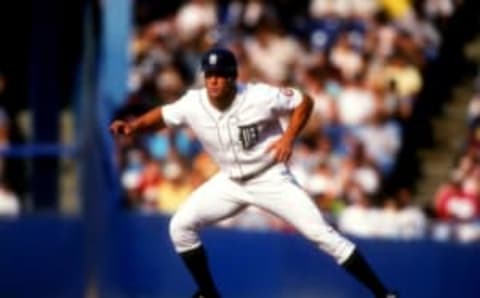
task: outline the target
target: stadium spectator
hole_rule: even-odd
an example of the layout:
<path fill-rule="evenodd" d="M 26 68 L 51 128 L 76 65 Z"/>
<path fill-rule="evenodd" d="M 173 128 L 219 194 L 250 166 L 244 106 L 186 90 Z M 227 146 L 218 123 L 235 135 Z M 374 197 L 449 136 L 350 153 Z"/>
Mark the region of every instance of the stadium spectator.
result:
<path fill-rule="evenodd" d="M 360 237 L 371 237 L 375 236 L 375 210 L 371 206 L 369 198 L 358 188 L 352 189 L 351 204 L 346 207 L 340 214 L 338 221 L 338 226 L 341 232 Z"/>
<path fill-rule="evenodd" d="M 375 225 L 374 234 L 375 236 L 381 238 L 396 239 L 400 238 L 400 229 L 399 218 L 400 220 L 398 205 L 396 201 L 393 197 L 388 197 L 383 203 L 382 208 L 376 210 L 374 218 Z"/>
<path fill-rule="evenodd" d="M 141 206 L 138 207 L 144 212 L 153 212 L 157 211 L 157 196 L 158 190 L 160 186 L 164 181 L 164 177 L 161 172 L 160 165 L 158 161 L 154 159 L 149 159 L 151 160 L 146 161 L 140 174 L 139 180 L 137 188 L 139 193 L 140 201 L 137 203 Z"/>
<path fill-rule="evenodd" d="M 398 152 L 401 146 L 401 128 L 398 123 L 392 119 L 388 119 L 384 112 L 379 109 L 372 116 L 366 124 L 358 129 L 354 133 L 359 139 L 365 147 L 367 156 L 378 166 L 383 175 L 387 176 L 391 174 L 394 168 Z"/>
<path fill-rule="evenodd" d="M 347 82 L 341 92 L 337 100 L 338 104 L 339 118 L 341 123 L 346 126 L 352 128 L 358 127 L 365 124 L 368 119 L 372 117 L 378 107 L 377 98 L 373 92 L 366 87 L 362 76 L 358 74 L 355 78 Z"/>
<path fill-rule="evenodd" d="M 305 184 L 306 189 L 312 196 L 315 200 L 319 208 L 327 214 L 333 212 L 338 202 L 340 192 L 336 178 L 332 169 L 328 163 L 324 161 L 319 164 L 314 172 L 308 179 Z"/>
<path fill-rule="evenodd" d="M 365 66 L 365 62 L 361 52 L 357 51 L 352 43 L 348 38 L 348 34 L 344 33 L 338 37 L 338 39 L 335 44 L 332 48 L 329 56 L 330 62 L 333 66 L 339 69 L 342 76 L 346 81 L 350 81 L 361 74 Z"/>
<path fill-rule="evenodd" d="M 471 221 L 480 215 L 480 206 L 478 198 L 471 194 L 466 192 L 462 187 L 462 182 L 455 178 L 448 182 L 441 187 L 435 197 L 435 209 L 439 218 L 446 220 L 461 221 Z"/>
<path fill-rule="evenodd" d="M 400 98 L 411 98 L 416 96 L 420 90 L 422 86 L 422 79 L 418 69 L 414 64 L 408 62 L 406 57 L 399 53 L 394 53 L 385 68 L 384 76 L 386 85 L 393 83 L 395 87 L 395 90 Z"/>
<path fill-rule="evenodd" d="M 427 218 L 425 214 L 421 208 L 413 204 L 412 199 L 412 195 L 410 190 L 406 188 L 402 188 L 396 193 L 396 198 L 399 210 L 399 237 L 402 239 L 419 239 L 425 236 L 427 232 Z"/>
<path fill-rule="evenodd" d="M 121 186 L 125 189 L 127 202 L 124 203 L 131 208 L 135 208 L 142 203 L 141 197 L 140 184 L 142 173 L 144 169 L 146 162 L 147 157 L 144 151 L 140 149 L 131 149 L 126 151 L 125 156 L 120 156 L 120 160 L 121 164 L 123 170 L 121 176 Z"/>
<path fill-rule="evenodd" d="M 193 1 L 186 2 L 178 11 L 175 22 L 179 38 L 182 44 L 189 44 L 197 40 L 198 36 L 204 34 L 213 28 L 217 23 L 217 11 L 216 2 L 211 0 L 191 0 Z"/>
<path fill-rule="evenodd" d="M 410 192 L 406 189 L 401 189 L 395 197 L 388 197 L 383 203 L 382 207 L 378 208 L 370 204 L 368 198 L 358 187 L 355 191 L 355 199 L 352 205 L 347 206 L 344 211 L 340 214 L 339 221 L 339 226 L 341 230 L 349 234 L 361 237 L 371 237 L 387 239 L 406 240 L 419 239 L 425 236 L 427 229 L 427 220 L 425 214 L 417 207 L 412 205 Z"/>
<path fill-rule="evenodd" d="M 187 198 L 194 189 L 187 171 L 182 163 L 179 161 L 170 159 L 162 166 L 163 182 L 158 186 L 156 196 L 156 202 L 158 210 L 164 213 L 173 214 L 178 208 Z"/>
<path fill-rule="evenodd" d="M 319 128 L 324 128 L 332 126 L 338 122 L 338 112 L 336 103 L 332 95 L 327 92 L 327 72 L 320 67 L 313 67 L 305 70 L 305 71 L 302 75 L 302 79 L 303 85 L 306 91 L 312 98 L 314 102 L 313 110 L 308 123 L 304 130 L 308 133 L 319 133 Z"/>
<path fill-rule="evenodd" d="M 277 85 L 283 85 L 290 81 L 291 70 L 297 60 L 297 57 L 301 56 L 302 49 L 296 40 L 289 37 L 270 21 L 265 18 L 255 29 L 254 34 L 251 38 L 247 38 L 245 42 L 245 48 L 249 58 L 259 77 L 259 79 Z"/>
<path fill-rule="evenodd" d="M 368 157 L 366 154 L 364 145 L 354 138 L 350 136 L 349 143 L 348 154 L 343 158 L 339 170 L 339 182 L 344 193 L 343 195 L 348 202 L 354 201 L 359 191 L 369 196 L 373 196 L 377 194 L 380 189 L 381 177 L 376 167 Z"/>

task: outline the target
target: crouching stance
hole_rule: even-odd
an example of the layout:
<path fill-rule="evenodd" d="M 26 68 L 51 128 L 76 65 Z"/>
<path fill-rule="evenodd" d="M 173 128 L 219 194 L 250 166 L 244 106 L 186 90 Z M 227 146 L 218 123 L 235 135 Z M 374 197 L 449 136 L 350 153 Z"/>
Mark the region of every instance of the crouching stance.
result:
<path fill-rule="evenodd" d="M 330 255 L 351 274 L 371 290 L 375 297 L 393 298 L 398 296 L 389 292 L 376 276 L 353 243 L 341 235 L 326 223 L 310 197 L 296 184 L 286 164 L 290 157 L 295 139 L 305 125 L 312 108 L 312 99 L 293 88 L 279 88 L 260 83 L 237 84 L 237 64 L 234 55 L 227 50 L 216 48 L 206 52 L 202 59 L 205 82 L 204 88 L 189 91 L 176 102 L 152 110 L 130 122 L 118 120 L 111 125 L 111 131 L 115 134 L 125 135 L 168 127 L 189 126 L 195 133 L 205 149 L 220 167 L 220 171 L 197 189 L 175 214 L 170 222 L 170 235 L 176 250 L 180 255 L 199 288 L 194 297 L 220 297 L 210 272 L 205 251 L 197 233 L 201 228 L 236 214 L 249 205 L 254 205 L 284 219 L 321 250 Z M 288 122 L 285 128 L 282 123 L 286 118 Z"/>

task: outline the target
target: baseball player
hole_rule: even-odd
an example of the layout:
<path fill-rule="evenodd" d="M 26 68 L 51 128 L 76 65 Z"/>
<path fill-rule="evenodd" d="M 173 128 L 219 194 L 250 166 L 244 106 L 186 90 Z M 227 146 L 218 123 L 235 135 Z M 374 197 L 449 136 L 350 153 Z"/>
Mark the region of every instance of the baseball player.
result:
<path fill-rule="evenodd" d="M 220 296 L 209 269 L 206 254 L 198 234 L 199 229 L 233 215 L 252 204 L 283 218 L 320 249 L 327 253 L 356 278 L 371 290 L 375 297 L 394 298 L 396 294 L 389 292 L 376 276 L 353 243 L 338 233 L 326 223 L 312 200 L 296 183 L 286 164 L 292 152 L 294 141 L 306 123 L 312 108 L 312 99 L 294 88 L 279 88 L 261 83 L 238 84 L 236 80 L 237 74 L 237 63 L 233 53 L 223 48 L 213 48 L 202 56 L 201 66 L 204 73 L 205 87 L 189 91 L 175 102 L 152 110 L 129 122 L 117 120 L 111 124 L 110 131 L 116 135 L 127 135 L 170 127 L 189 126 L 195 133 L 205 149 L 220 167 L 220 171 L 197 189 L 191 195 L 172 218 L 170 224 L 170 235 L 176 250 L 184 261 L 199 289 L 193 297 L 215 298 Z M 287 119 L 286 125 L 282 125 L 282 119 Z"/>

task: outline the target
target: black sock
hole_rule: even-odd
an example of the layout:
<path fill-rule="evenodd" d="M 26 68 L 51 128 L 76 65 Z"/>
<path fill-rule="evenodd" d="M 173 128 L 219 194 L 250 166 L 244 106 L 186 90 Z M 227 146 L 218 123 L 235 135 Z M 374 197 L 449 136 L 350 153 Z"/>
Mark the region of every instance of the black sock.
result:
<path fill-rule="evenodd" d="M 366 286 L 373 292 L 376 297 L 384 297 L 387 295 L 388 291 L 378 278 L 366 261 L 362 255 L 355 249 L 351 256 L 341 265 L 358 280 Z"/>
<path fill-rule="evenodd" d="M 180 254 L 186 266 L 190 272 L 196 283 L 199 288 L 200 292 L 208 298 L 215 298 L 219 297 L 219 295 L 210 272 L 205 251 L 202 246 L 194 249 Z"/>

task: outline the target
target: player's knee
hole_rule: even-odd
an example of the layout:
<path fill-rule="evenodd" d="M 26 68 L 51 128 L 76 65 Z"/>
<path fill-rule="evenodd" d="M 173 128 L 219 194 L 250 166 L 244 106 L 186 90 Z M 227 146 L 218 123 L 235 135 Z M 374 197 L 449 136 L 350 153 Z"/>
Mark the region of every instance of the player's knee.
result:
<path fill-rule="evenodd" d="M 171 218 L 169 225 L 169 231 L 170 237 L 175 244 L 175 240 L 179 238 L 182 233 L 186 230 L 186 225 L 183 220 L 179 216 L 175 215 Z"/>
<path fill-rule="evenodd" d="M 196 231 L 194 225 L 187 220 L 183 217 L 176 214 L 171 220 L 169 226 L 169 231 L 170 237 L 174 245 L 177 250 L 182 250 L 187 249 L 191 246 L 195 245 L 197 241 Z"/>

